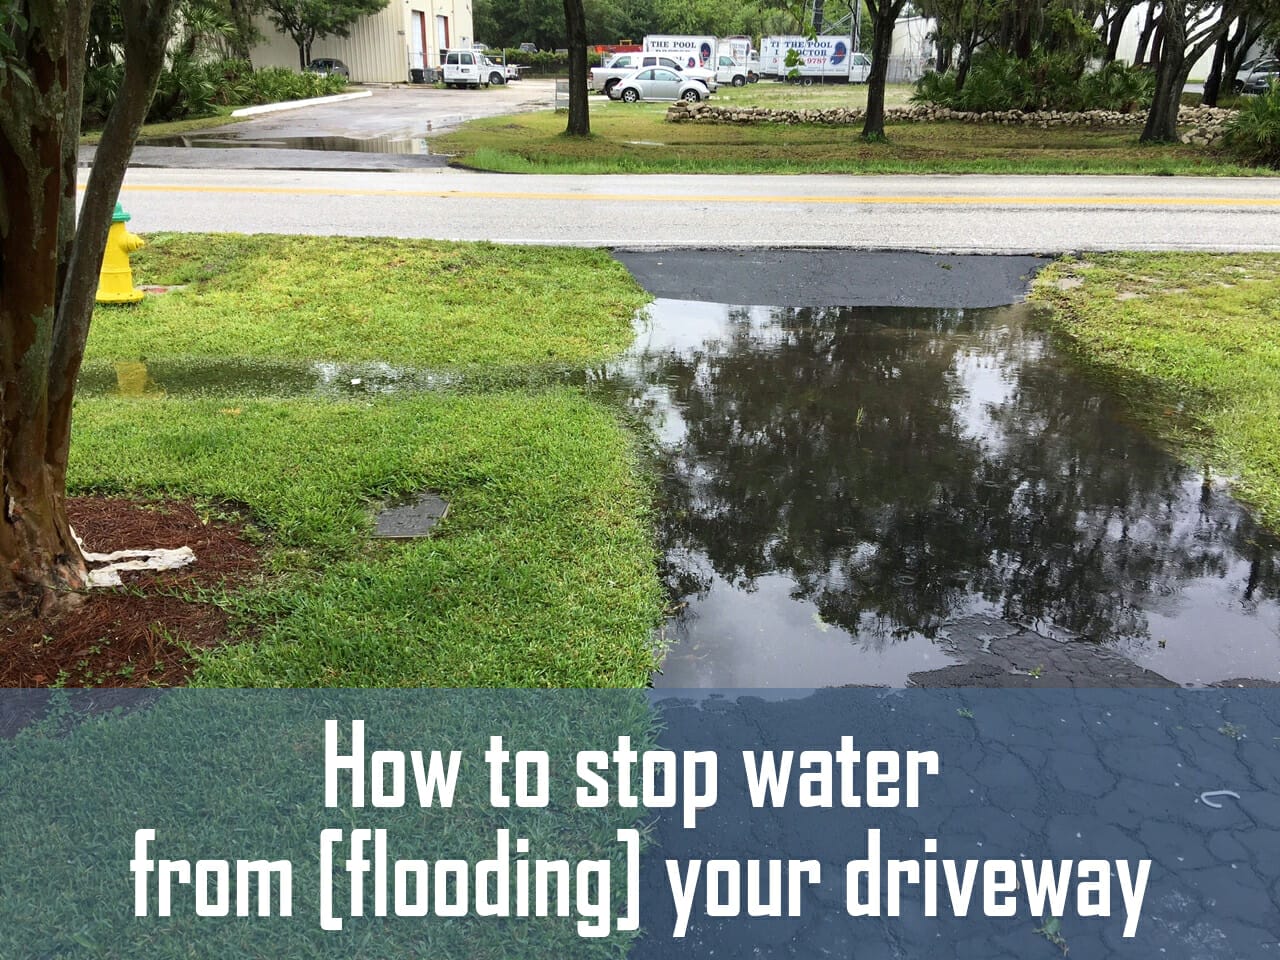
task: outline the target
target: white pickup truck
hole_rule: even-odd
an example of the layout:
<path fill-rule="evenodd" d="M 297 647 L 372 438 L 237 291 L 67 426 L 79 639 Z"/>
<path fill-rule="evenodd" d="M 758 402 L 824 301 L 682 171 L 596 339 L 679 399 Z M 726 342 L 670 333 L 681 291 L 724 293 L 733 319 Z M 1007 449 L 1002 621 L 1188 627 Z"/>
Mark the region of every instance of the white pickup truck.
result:
<path fill-rule="evenodd" d="M 616 54 L 606 66 L 592 68 L 589 72 L 590 86 L 593 91 L 607 94 L 621 80 L 635 71 L 645 67 L 662 66 L 673 69 L 687 77 L 699 80 L 706 84 L 710 92 L 715 92 L 717 85 L 716 75 L 710 70 L 687 66 L 672 57 L 634 52 Z"/>

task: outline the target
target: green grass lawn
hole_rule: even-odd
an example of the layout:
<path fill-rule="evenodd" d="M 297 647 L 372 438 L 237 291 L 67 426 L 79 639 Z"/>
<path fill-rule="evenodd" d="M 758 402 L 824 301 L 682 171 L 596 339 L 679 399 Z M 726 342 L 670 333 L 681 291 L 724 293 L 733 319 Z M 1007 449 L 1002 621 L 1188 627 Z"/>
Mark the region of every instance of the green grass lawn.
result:
<path fill-rule="evenodd" d="M 139 283 L 186 284 L 185 290 L 147 299 L 135 310 L 97 310 L 87 356 L 88 361 L 170 357 L 301 361 L 322 360 L 381 361 L 418 366 L 453 367 L 594 362 L 621 351 L 632 339 L 631 317 L 647 299 L 623 267 L 602 251 L 371 239 L 354 242 L 325 237 L 163 234 L 148 236 L 148 245 L 135 259 L 135 278 Z"/>
<path fill-rule="evenodd" d="M 270 546 L 271 578 L 227 601 L 256 639 L 201 656 L 194 683 L 245 686 L 634 686 L 644 684 L 653 665 L 652 638 L 662 607 L 649 514 L 651 491 L 636 466 L 636 441 L 618 411 L 576 389 L 526 377 L 530 363 L 587 364 L 615 354 L 630 338 L 632 314 L 646 298 L 623 268 L 599 252 L 402 241 L 193 236 L 155 238 L 137 266 L 148 281 L 193 284 L 185 291 L 149 298 L 138 308 L 99 308 L 95 318 L 85 371 L 144 356 L 150 365 L 173 359 L 263 360 L 310 369 L 318 359 L 386 360 L 396 365 L 458 366 L 507 385 L 357 397 L 292 396 L 256 379 L 208 398 L 161 382 L 137 398 L 82 391 L 76 405 L 70 486 L 74 490 L 245 504 Z M 423 489 L 439 490 L 451 502 L 449 514 L 430 539 L 401 543 L 370 541 L 375 504 Z"/>
<path fill-rule="evenodd" d="M 1140 128 L 1074 128 L 1046 129 L 955 123 L 889 123 L 886 128 L 888 144 L 864 144 L 859 138 L 860 126 L 757 124 L 666 123 L 667 103 L 619 104 L 597 95 L 591 98 L 591 138 L 583 139 L 564 137 L 565 115 L 545 112 L 480 119 L 432 140 L 434 152 L 455 154 L 457 165 L 498 172 L 580 174 L 613 173 L 711 173 L 740 174 L 845 173 L 1154 174 L 1265 175 L 1269 172 L 1240 167 L 1206 148 L 1179 144 L 1152 146 L 1138 144 Z M 796 86 L 763 82 L 741 88 L 724 87 L 712 100 L 712 104 L 764 106 L 779 109 L 865 107 L 866 89 L 863 85 Z M 906 105 L 912 87 L 899 85 L 890 88 L 887 105 Z"/>
<path fill-rule="evenodd" d="M 236 123 L 250 119 L 250 117 L 231 117 L 232 111 L 238 107 L 230 106 L 216 106 L 214 115 L 144 125 L 139 135 L 140 141 L 150 138 L 181 135 Z M 81 145 L 95 145 L 101 140 L 102 130 L 83 131 L 80 140 Z"/>
<path fill-rule="evenodd" d="M 1105 373 L 1133 401 L 1157 434 L 1238 478 L 1237 489 L 1272 527 L 1280 527 L 1280 324 L 1280 256 L 1263 254 L 1131 254 L 1094 255 L 1050 266 L 1036 280 L 1034 297 L 1055 305 L 1058 325 L 1079 355 Z"/>

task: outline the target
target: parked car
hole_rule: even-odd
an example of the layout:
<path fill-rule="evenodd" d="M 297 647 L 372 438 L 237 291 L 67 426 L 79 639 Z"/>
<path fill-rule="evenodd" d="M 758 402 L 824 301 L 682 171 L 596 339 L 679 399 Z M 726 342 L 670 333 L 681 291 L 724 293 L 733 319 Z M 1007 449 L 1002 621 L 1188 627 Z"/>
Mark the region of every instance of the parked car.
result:
<path fill-rule="evenodd" d="M 1280 62 L 1272 61 L 1269 66 L 1254 69 L 1245 81 L 1240 92 L 1244 94 L 1262 94 L 1267 92 L 1271 85 L 1280 81 Z"/>
<path fill-rule="evenodd" d="M 306 69 L 310 72 L 324 75 L 333 74 L 349 79 L 350 75 L 348 67 L 340 60 L 329 58 L 320 58 L 311 60 Z"/>
<path fill-rule="evenodd" d="M 1265 72 L 1269 69 L 1273 70 L 1280 61 L 1272 57 L 1259 57 L 1244 63 L 1236 74 L 1233 83 L 1233 90 L 1241 93 L 1251 78 L 1252 74 L 1258 71 Z"/>
<path fill-rule="evenodd" d="M 524 42 L 519 45 L 519 49 L 523 52 L 534 54 L 538 53 L 539 51 L 536 45 L 531 42 Z"/>
<path fill-rule="evenodd" d="M 673 58 L 655 54 L 647 54 L 640 52 L 615 54 L 606 66 L 592 68 L 589 72 L 590 89 L 612 96 L 611 92 L 618 82 L 637 70 L 647 67 L 662 66 L 679 72 L 684 78 L 700 80 L 712 94 L 717 90 L 716 75 L 709 69 L 694 67 L 687 67 Z"/>
<path fill-rule="evenodd" d="M 703 81 L 683 76 L 675 70 L 664 66 L 654 66 L 638 70 L 619 81 L 609 92 L 609 98 L 631 103 L 643 100 L 682 100 L 690 102 L 697 102 L 710 96 L 710 91 Z"/>

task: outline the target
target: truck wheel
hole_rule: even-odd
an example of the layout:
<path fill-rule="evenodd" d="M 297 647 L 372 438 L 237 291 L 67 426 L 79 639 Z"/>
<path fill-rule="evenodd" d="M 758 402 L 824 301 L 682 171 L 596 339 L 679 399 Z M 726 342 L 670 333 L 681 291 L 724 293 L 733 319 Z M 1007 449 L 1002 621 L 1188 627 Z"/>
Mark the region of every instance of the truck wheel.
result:
<path fill-rule="evenodd" d="M 504 82 L 504 77 L 499 73 L 495 73 L 490 74 L 489 82 L 493 85 L 502 85 Z"/>
<path fill-rule="evenodd" d="M 628 88 L 623 90 L 620 98 L 623 102 L 632 103 L 637 102 L 640 98 L 639 92 L 634 88 Z"/>
<path fill-rule="evenodd" d="M 732 78 L 732 85 L 735 87 L 741 87 L 746 85 L 747 79 L 739 73 Z"/>
<path fill-rule="evenodd" d="M 748 75 L 748 81 L 751 83 L 757 83 L 759 80 L 759 75 L 753 72 Z"/>

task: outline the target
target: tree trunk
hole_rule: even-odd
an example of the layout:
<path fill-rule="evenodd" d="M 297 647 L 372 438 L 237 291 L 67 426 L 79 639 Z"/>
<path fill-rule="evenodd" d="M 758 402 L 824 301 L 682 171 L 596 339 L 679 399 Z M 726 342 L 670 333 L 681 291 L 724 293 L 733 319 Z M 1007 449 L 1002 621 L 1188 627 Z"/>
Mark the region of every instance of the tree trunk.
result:
<path fill-rule="evenodd" d="M 868 82 L 867 106 L 861 138 L 865 140 L 876 141 L 884 140 L 884 99 L 889 57 L 891 53 L 893 29 L 906 0 L 868 0 L 868 8 L 873 20 L 872 62 Z"/>
<path fill-rule="evenodd" d="M 1156 17 L 1157 3 L 1153 1 L 1148 4 L 1144 26 L 1138 38 L 1134 58 L 1134 66 L 1140 65 L 1147 62 L 1147 53 L 1156 25 Z"/>
<path fill-rule="evenodd" d="M 568 119 L 566 131 L 567 135 L 585 137 L 590 134 L 585 14 L 583 0 L 563 0 L 568 40 L 569 96 Z"/>
<path fill-rule="evenodd" d="M 1119 44 L 1123 33 L 1123 29 L 1128 16 L 1136 4 L 1126 2 L 1118 5 L 1109 26 L 1105 40 L 1106 46 L 1103 62 L 1108 63 L 1113 62 L 1117 59 Z"/>
<path fill-rule="evenodd" d="M 102 137 L 77 223 L 76 210 L 79 116 L 88 32 L 88 0 L 27 0 L 16 8 L 28 25 L 14 31 L 13 67 L 0 74 L 0 349 L 0 606 L 29 609 L 84 586 L 87 568 L 66 520 L 65 494 L 73 395 L 87 337 L 104 246 L 127 162 L 162 68 L 173 0 L 121 0 L 125 73 Z"/>
<path fill-rule="evenodd" d="M 256 35 L 252 20 L 252 13 L 247 0 L 229 0 L 229 7 L 230 19 L 234 29 L 234 33 L 228 40 L 229 51 L 233 58 L 248 61 L 251 57 L 252 38 Z"/>
<path fill-rule="evenodd" d="M 1205 83 L 1201 101 L 1201 105 L 1216 107 L 1219 99 L 1225 63 L 1230 43 L 1230 39 L 1225 33 L 1217 43 L 1210 73 Z"/>
<path fill-rule="evenodd" d="M 1194 41 L 1188 39 L 1188 0 L 1165 0 L 1160 18 L 1163 40 L 1156 72 L 1154 97 L 1140 141 L 1144 143 L 1173 141 L 1177 139 L 1177 123 L 1181 94 L 1191 68 L 1204 53 L 1224 35 L 1235 16 L 1229 5 L 1224 7 L 1217 22 L 1197 33 Z"/>

